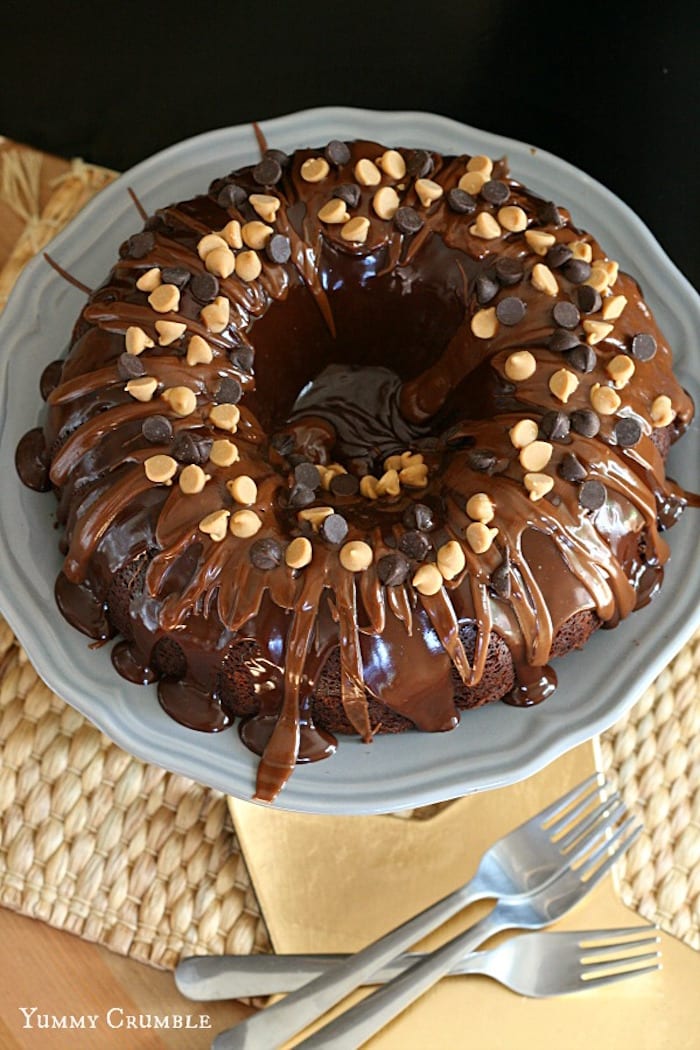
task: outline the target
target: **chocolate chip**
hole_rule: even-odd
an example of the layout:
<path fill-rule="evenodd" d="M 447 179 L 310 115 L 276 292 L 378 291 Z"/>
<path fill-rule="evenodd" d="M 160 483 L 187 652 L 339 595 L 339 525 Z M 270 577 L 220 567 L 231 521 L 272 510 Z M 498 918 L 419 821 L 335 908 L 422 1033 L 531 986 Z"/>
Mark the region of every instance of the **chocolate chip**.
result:
<path fill-rule="evenodd" d="M 554 332 L 549 339 L 547 344 L 549 349 L 557 353 L 563 353 L 572 350 L 580 345 L 579 337 L 570 332 L 561 329 Z"/>
<path fill-rule="evenodd" d="M 416 529 L 423 532 L 428 532 L 432 530 L 435 524 L 433 511 L 429 506 L 419 503 L 415 503 L 410 505 L 403 514 L 403 523 L 407 529 L 412 530 Z"/>
<path fill-rule="evenodd" d="M 172 284 L 181 289 L 185 287 L 190 279 L 191 275 L 190 271 L 183 267 L 166 267 L 161 270 L 162 282 L 166 284 Z"/>
<path fill-rule="evenodd" d="M 396 227 L 401 233 L 409 235 L 414 234 L 420 230 L 424 224 L 424 220 L 416 210 L 407 206 L 399 207 L 394 216 L 394 223 Z"/>
<path fill-rule="evenodd" d="M 477 448 L 472 448 L 467 453 L 467 460 L 471 469 L 481 472 L 490 472 L 496 466 L 497 458 L 495 454 L 489 450 Z"/>
<path fill-rule="evenodd" d="M 353 209 L 357 207 L 361 194 L 360 187 L 356 184 L 351 183 L 347 184 L 340 184 L 332 191 L 332 197 L 343 200 L 349 208 Z"/>
<path fill-rule="evenodd" d="M 408 576 L 410 569 L 410 565 L 406 557 L 397 552 L 381 557 L 377 563 L 377 572 L 380 582 L 385 586 L 398 586 L 404 583 Z"/>
<path fill-rule="evenodd" d="M 580 285 L 590 277 L 591 271 L 591 265 L 581 259 L 573 258 L 562 267 L 564 276 L 573 284 Z"/>
<path fill-rule="evenodd" d="M 496 307 L 496 318 L 503 324 L 507 326 L 513 326 L 519 323 L 524 318 L 526 310 L 526 305 L 524 301 L 514 296 L 508 296 L 500 301 Z"/>
<path fill-rule="evenodd" d="M 579 491 L 579 503 L 585 510 L 595 511 L 599 509 L 604 505 L 606 498 L 606 491 L 604 485 L 600 482 L 596 480 L 590 480 L 583 483 Z"/>
<path fill-rule="evenodd" d="M 324 519 L 319 528 L 319 533 L 326 542 L 332 545 L 337 545 L 342 543 L 346 538 L 348 531 L 348 526 L 347 522 L 343 516 L 336 513 L 329 515 Z"/>
<path fill-rule="evenodd" d="M 657 351 L 657 343 L 655 337 L 649 333 L 639 333 L 632 338 L 631 347 L 631 355 L 641 361 L 649 361 L 654 357 Z"/>
<path fill-rule="evenodd" d="M 477 208 L 477 202 L 472 196 L 462 189 L 456 187 L 449 190 L 446 195 L 446 199 L 449 207 L 453 211 L 460 214 L 470 214 Z"/>
<path fill-rule="evenodd" d="M 430 543 L 422 531 L 412 530 L 404 533 L 399 540 L 399 548 L 401 552 L 411 559 L 419 561 L 423 561 L 430 550 Z"/>
<path fill-rule="evenodd" d="M 218 205 L 224 209 L 233 208 L 239 209 L 247 199 L 247 192 L 243 187 L 234 182 L 228 182 L 218 191 L 216 199 Z"/>
<path fill-rule="evenodd" d="M 289 494 L 288 501 L 288 505 L 293 508 L 303 508 L 308 506 L 314 502 L 315 498 L 315 494 L 314 490 L 304 485 L 295 484 Z M 280 454 L 286 454 L 280 450 Z"/>
<path fill-rule="evenodd" d="M 271 447 L 277 451 L 281 456 L 285 457 L 289 455 L 294 448 L 294 439 L 290 433 L 280 432 L 272 435 L 270 442 Z"/>
<path fill-rule="evenodd" d="M 574 453 L 566 453 L 559 464 L 558 471 L 559 475 L 565 480 L 577 484 L 585 480 L 587 473 L 585 468 Z"/>
<path fill-rule="evenodd" d="M 585 314 L 597 313 L 602 308 L 602 299 L 600 293 L 595 289 L 588 285 L 583 285 L 577 289 L 576 296 L 580 310 Z"/>
<path fill-rule="evenodd" d="M 143 423 L 141 428 L 144 439 L 152 444 L 158 445 L 169 444 L 173 435 L 173 429 L 171 424 L 167 417 L 160 415 L 155 415 L 147 418 Z"/>
<path fill-rule="evenodd" d="M 492 180 L 486 181 L 481 190 L 481 196 L 488 202 L 495 205 L 502 205 L 510 198 L 510 190 L 506 183 L 499 180 Z"/>
<path fill-rule="evenodd" d="M 245 374 L 252 374 L 254 359 L 254 351 L 249 347 L 238 347 L 230 351 L 229 355 L 229 359 L 232 365 L 241 372 Z"/>
<path fill-rule="evenodd" d="M 291 244 L 289 238 L 279 233 L 274 233 L 268 240 L 265 247 L 266 256 L 272 262 L 276 264 L 283 264 L 289 261 L 291 254 Z"/>
<path fill-rule="evenodd" d="M 522 280 L 524 272 L 522 264 L 519 260 L 507 257 L 504 257 L 497 260 L 495 266 L 496 276 L 502 286 L 507 287 L 513 286 Z"/>
<path fill-rule="evenodd" d="M 476 295 L 479 305 L 485 305 L 494 299 L 500 290 L 499 283 L 484 275 L 476 279 Z"/>
<path fill-rule="evenodd" d="M 309 461 L 305 460 L 297 464 L 294 468 L 294 476 L 296 483 L 307 487 L 313 490 L 319 489 L 321 482 L 321 477 L 317 466 Z"/>
<path fill-rule="evenodd" d="M 207 438 L 197 438 L 186 432 L 180 432 L 175 439 L 171 451 L 172 456 L 180 463 L 202 465 L 208 460 L 213 442 Z"/>
<path fill-rule="evenodd" d="M 580 315 L 579 311 L 573 303 L 565 301 L 555 303 L 552 313 L 553 318 L 556 324 L 565 329 L 574 329 L 579 323 L 580 319 Z"/>
<path fill-rule="evenodd" d="M 558 269 L 565 265 L 573 256 L 571 249 L 562 244 L 556 244 L 547 251 L 545 258 L 546 265 L 551 269 Z"/>
<path fill-rule="evenodd" d="M 640 441 L 643 432 L 642 427 L 639 421 L 632 417 L 623 417 L 616 423 L 613 431 L 618 444 L 623 447 L 633 447 Z"/>
<path fill-rule="evenodd" d="M 280 164 L 274 157 L 266 156 L 252 169 L 252 176 L 254 180 L 258 185 L 267 186 L 275 185 L 282 178 L 282 168 Z"/>
<path fill-rule="evenodd" d="M 351 153 L 346 143 L 339 140 L 331 140 L 326 147 L 324 153 L 326 159 L 332 166 L 339 167 L 349 163 L 351 157 Z"/>
<path fill-rule="evenodd" d="M 414 150 L 410 150 L 406 156 L 406 172 L 409 177 L 418 178 L 422 178 L 428 175 L 433 169 L 433 163 L 431 155 L 425 150 L 419 148 Z"/>
<path fill-rule="evenodd" d="M 249 553 L 250 560 L 255 568 L 264 571 L 272 570 L 281 564 L 283 555 L 282 545 L 272 537 L 265 537 L 255 541 L 250 548 Z"/>
<path fill-rule="evenodd" d="M 119 357 L 117 361 L 117 371 L 120 378 L 127 380 L 145 375 L 146 370 L 139 357 L 124 352 Z"/>
<path fill-rule="evenodd" d="M 268 148 L 264 154 L 265 157 L 277 161 L 282 169 L 287 168 L 291 162 L 291 157 L 285 152 L 276 148 Z"/>
<path fill-rule="evenodd" d="M 224 377 L 218 385 L 215 396 L 218 403 L 236 404 L 240 401 L 243 391 L 240 383 L 235 377 Z"/>
<path fill-rule="evenodd" d="M 597 361 L 596 354 L 592 348 L 584 344 L 580 344 L 566 353 L 567 359 L 572 368 L 581 373 L 588 374 L 595 368 Z"/>
<path fill-rule="evenodd" d="M 198 273 L 192 277 L 189 288 L 191 295 L 199 302 L 204 303 L 208 303 L 213 301 L 219 293 L 219 282 L 215 275 L 208 273 Z"/>
<path fill-rule="evenodd" d="M 540 430 L 544 438 L 549 441 L 566 439 L 570 432 L 570 423 L 569 418 L 564 412 L 553 410 L 545 413 L 540 422 Z"/>
<path fill-rule="evenodd" d="M 573 430 L 580 435 L 586 437 L 591 438 L 596 436 L 600 429 L 600 420 L 597 414 L 593 410 L 587 409 L 579 409 L 574 411 L 570 415 L 570 423 Z"/>
<path fill-rule="evenodd" d="M 155 238 L 152 232 L 141 232 L 128 238 L 126 256 L 133 259 L 139 259 L 143 258 L 153 251 L 155 244 Z"/>
<path fill-rule="evenodd" d="M 359 490 L 359 479 L 352 473 L 335 475 L 331 480 L 330 485 L 330 490 L 333 495 L 340 496 L 355 496 Z"/>
<path fill-rule="evenodd" d="M 551 200 L 538 205 L 537 210 L 539 221 L 541 225 L 551 225 L 557 227 L 563 226 L 564 221 L 556 205 Z"/>
<path fill-rule="evenodd" d="M 492 573 L 490 579 L 490 584 L 497 596 L 505 600 L 509 599 L 511 595 L 512 579 L 510 557 L 508 550 L 506 549 L 501 563 Z"/>

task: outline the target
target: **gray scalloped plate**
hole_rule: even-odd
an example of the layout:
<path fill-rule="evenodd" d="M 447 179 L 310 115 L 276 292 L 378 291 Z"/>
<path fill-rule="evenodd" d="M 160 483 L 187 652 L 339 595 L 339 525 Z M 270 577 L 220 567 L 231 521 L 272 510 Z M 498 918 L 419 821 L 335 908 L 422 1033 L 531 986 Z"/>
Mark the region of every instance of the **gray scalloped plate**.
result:
<path fill-rule="evenodd" d="M 626 711 L 700 623 L 699 539 L 696 516 L 689 510 L 671 534 L 672 557 L 664 589 L 651 605 L 611 632 L 600 632 L 583 651 L 558 662 L 559 688 L 551 699 L 537 708 L 517 709 L 497 704 L 465 715 L 460 726 L 449 734 L 411 734 L 376 739 L 370 746 L 344 738 L 334 759 L 298 768 L 278 800 L 278 808 L 330 814 L 376 813 L 427 804 L 516 782 L 538 771 L 562 753 L 604 730 Z M 13 461 L 16 442 L 42 415 L 37 382 L 44 365 L 62 353 L 84 298 L 37 257 L 22 274 L 0 321 L 0 538 L 0 607 L 42 678 L 55 691 L 131 754 L 243 799 L 252 795 L 257 760 L 242 744 L 235 729 L 218 735 L 200 734 L 177 725 L 160 709 L 154 688 L 132 686 L 113 672 L 108 645 L 96 650 L 55 611 L 51 587 L 61 564 L 53 518 L 54 496 L 33 494 L 17 481 Z M 674 349 L 678 374 L 697 401 L 700 382 L 697 335 L 700 331 L 700 299 L 634 212 L 601 185 L 560 159 L 531 147 L 430 114 L 375 112 L 343 108 L 308 110 L 261 124 L 270 144 L 288 150 L 340 138 L 369 137 L 395 144 L 433 148 L 446 153 L 473 152 L 508 156 L 514 175 L 543 195 L 569 206 L 578 224 L 595 232 L 608 252 L 639 278 L 649 301 Z M 132 187 L 148 210 L 202 191 L 213 177 L 255 160 L 257 148 L 252 127 L 242 126 L 204 134 L 158 153 L 103 190 L 51 244 L 52 256 L 90 286 L 109 271 L 121 241 L 141 226 L 126 188 Z M 697 487 L 698 425 L 671 456 L 670 471 L 683 485 Z"/>

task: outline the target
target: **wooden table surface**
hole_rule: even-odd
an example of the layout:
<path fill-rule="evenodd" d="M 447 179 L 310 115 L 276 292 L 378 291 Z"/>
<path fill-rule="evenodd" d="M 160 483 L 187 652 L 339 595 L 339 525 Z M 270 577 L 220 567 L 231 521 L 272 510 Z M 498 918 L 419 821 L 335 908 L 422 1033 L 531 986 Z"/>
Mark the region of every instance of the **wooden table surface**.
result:
<path fill-rule="evenodd" d="M 177 992 L 172 974 L 118 955 L 105 948 L 0 907 L 0 1050 L 107 1050 L 129 1046 L 129 1050 L 208 1050 L 216 1033 L 249 1015 L 252 1009 L 237 1001 L 202 1005 L 186 999 Z M 200 1014 L 208 1015 L 211 1028 L 178 1029 L 127 1028 L 128 1016 L 150 1015 L 160 1018 L 191 1016 L 190 1024 L 199 1024 Z M 85 1030 L 70 1028 L 39 1029 L 39 1015 L 66 1019 L 85 1017 Z M 27 1023 L 20 1007 L 30 1012 L 37 1007 L 31 1018 L 32 1028 L 22 1027 Z M 97 1015 L 96 1029 L 88 1029 L 87 1015 Z M 121 1026 L 109 1028 L 107 1017 Z"/>

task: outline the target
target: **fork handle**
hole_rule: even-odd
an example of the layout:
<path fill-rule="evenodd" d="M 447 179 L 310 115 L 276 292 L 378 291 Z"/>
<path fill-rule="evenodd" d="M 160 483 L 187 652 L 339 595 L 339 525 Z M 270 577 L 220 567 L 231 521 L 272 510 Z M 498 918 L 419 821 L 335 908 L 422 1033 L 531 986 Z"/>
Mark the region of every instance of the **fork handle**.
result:
<path fill-rule="evenodd" d="M 235 1026 L 220 1033 L 212 1045 L 212 1050 L 272 1050 L 283 1045 L 300 1031 L 316 1020 L 361 985 L 370 983 L 373 976 L 392 959 L 441 925 L 467 905 L 487 894 L 473 891 L 471 882 L 453 892 L 358 952 L 279 1001 Z"/>
<path fill-rule="evenodd" d="M 513 925 L 498 906 L 492 912 L 434 952 L 430 953 L 397 977 L 303 1041 L 297 1046 L 306 1050 L 355 1050 L 449 972 L 462 956 L 496 933 Z"/>

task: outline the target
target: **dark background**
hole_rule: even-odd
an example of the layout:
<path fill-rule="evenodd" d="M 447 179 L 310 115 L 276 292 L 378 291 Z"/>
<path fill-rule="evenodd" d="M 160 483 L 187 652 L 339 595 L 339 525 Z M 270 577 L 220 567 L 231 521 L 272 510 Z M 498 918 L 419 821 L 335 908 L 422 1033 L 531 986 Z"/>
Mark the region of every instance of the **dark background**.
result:
<path fill-rule="evenodd" d="M 122 169 L 181 139 L 217 127 L 269 118 L 307 107 L 336 104 L 381 109 L 423 109 L 531 143 L 571 161 L 613 190 L 645 220 L 677 265 L 700 289 L 700 196 L 697 171 L 700 112 L 700 7 L 691 2 L 529 3 L 512 0 L 381 3 L 218 3 L 137 2 L 51 4 L 4 1 L 0 27 L 0 133 L 50 151 Z"/>

